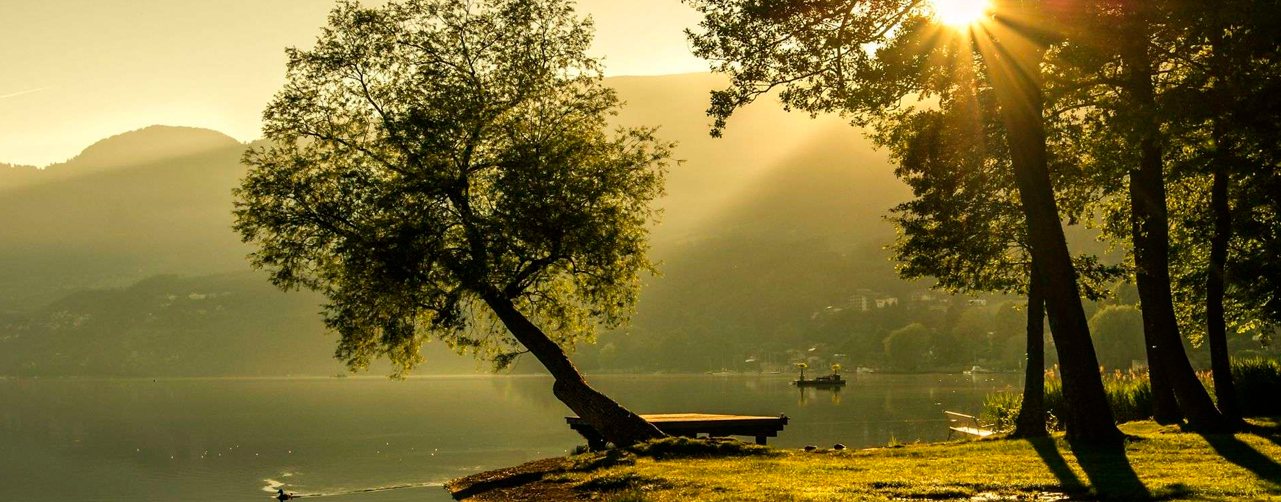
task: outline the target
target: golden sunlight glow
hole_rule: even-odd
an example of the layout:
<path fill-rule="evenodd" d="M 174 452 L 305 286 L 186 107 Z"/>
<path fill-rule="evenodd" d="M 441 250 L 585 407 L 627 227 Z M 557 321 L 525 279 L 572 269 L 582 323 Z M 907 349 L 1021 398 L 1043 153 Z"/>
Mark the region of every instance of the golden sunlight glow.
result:
<path fill-rule="evenodd" d="M 965 27 L 979 21 L 991 7 L 991 0 L 931 0 L 934 12 L 940 22 L 953 27 Z"/>

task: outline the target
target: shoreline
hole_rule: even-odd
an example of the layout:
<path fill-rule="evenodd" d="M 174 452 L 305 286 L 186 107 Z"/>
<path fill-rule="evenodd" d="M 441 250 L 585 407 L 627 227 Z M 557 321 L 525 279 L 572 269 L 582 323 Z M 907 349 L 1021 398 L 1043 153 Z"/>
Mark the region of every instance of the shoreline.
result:
<path fill-rule="evenodd" d="M 745 445 L 722 452 L 717 445 L 734 441 L 667 438 L 658 442 L 673 443 L 662 449 L 644 445 L 630 451 L 617 450 L 566 457 L 549 458 L 461 477 L 444 484 L 456 500 L 485 501 L 539 501 L 556 502 L 585 499 L 622 502 L 696 500 L 737 501 L 808 500 L 1011 500 L 1144 499 L 1183 500 L 1222 499 L 1281 500 L 1281 421 L 1277 418 L 1252 419 L 1249 431 L 1233 434 L 1198 434 L 1144 420 L 1119 426 L 1127 435 L 1123 451 L 1112 448 L 1072 448 L 1060 432 L 1049 438 L 1027 440 L 1002 438 L 890 446 L 857 450 L 818 449 L 812 452 Z"/>
<path fill-rule="evenodd" d="M 220 381 L 288 380 L 391 380 L 389 375 L 372 374 L 354 375 L 348 374 L 343 376 L 333 375 L 213 375 L 133 376 L 73 375 L 51 376 L 29 375 L 0 375 L 0 381 L 8 380 L 95 381 L 191 381 L 199 380 Z M 765 373 L 749 372 L 727 373 L 665 372 L 646 373 L 618 372 L 601 372 L 597 373 L 584 373 L 584 377 L 593 378 L 633 377 L 662 378 L 712 377 L 719 378 L 742 377 L 777 379 L 795 379 L 797 375 L 789 373 Z M 850 382 L 862 377 L 874 378 L 879 375 L 906 376 L 944 375 L 965 376 L 1006 375 L 1022 374 L 1022 371 L 993 371 L 973 374 L 960 371 L 930 371 L 904 372 L 887 370 L 868 373 L 842 373 Z M 492 378 L 552 378 L 548 373 L 497 374 L 489 373 L 459 374 L 429 374 L 404 376 L 402 380 L 465 379 Z"/>

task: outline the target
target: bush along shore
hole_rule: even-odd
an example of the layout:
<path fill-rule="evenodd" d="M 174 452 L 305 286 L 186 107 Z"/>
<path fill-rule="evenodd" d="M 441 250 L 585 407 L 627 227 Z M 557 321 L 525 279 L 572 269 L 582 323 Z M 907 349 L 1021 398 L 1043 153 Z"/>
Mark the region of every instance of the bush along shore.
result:
<path fill-rule="evenodd" d="M 908 445 L 860 450 L 783 450 L 716 439 L 663 438 L 631 448 L 538 461 L 461 478 L 446 485 L 456 499 L 478 501 L 545 501 L 596 500 L 608 502 L 743 501 L 1037 500 L 1281 500 L 1281 424 L 1274 418 L 1250 420 L 1250 430 L 1235 434 L 1198 434 L 1144 420 L 1121 425 L 1127 437 L 1123 448 L 1073 448 L 1061 436 L 1031 440 L 998 438 L 976 441 Z"/>
<path fill-rule="evenodd" d="M 1233 359 L 1231 366 L 1237 401 L 1244 416 L 1281 416 L 1281 362 L 1264 358 Z M 1147 372 L 1132 370 L 1103 373 L 1103 381 L 1114 418 L 1118 423 L 1149 419 L 1152 415 L 1152 394 Z M 998 431 L 1011 431 L 1019 411 L 1023 395 L 1018 392 L 1004 392 L 988 396 L 985 402 L 983 416 L 987 423 L 992 423 Z M 1058 430 L 1060 425 L 1055 417 L 1061 416 L 1065 405 L 1062 382 L 1055 370 L 1047 370 L 1045 381 L 1045 402 L 1050 429 Z M 1209 393 L 1214 398 L 1214 385 L 1209 371 L 1197 374 Z"/>

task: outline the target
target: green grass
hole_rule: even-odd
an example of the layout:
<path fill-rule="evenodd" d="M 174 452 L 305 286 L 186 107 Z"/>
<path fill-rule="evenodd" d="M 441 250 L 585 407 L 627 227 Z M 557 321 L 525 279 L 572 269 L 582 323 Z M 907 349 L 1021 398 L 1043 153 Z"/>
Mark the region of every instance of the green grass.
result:
<path fill-rule="evenodd" d="M 1099 500 L 1281 500 L 1281 429 L 1276 420 L 1256 421 L 1253 432 L 1233 435 L 1200 435 L 1141 421 L 1121 426 L 1130 437 L 1123 450 L 1072 450 L 1061 437 L 1034 441 L 1005 439 L 902 446 L 850 452 L 822 451 L 811 453 L 789 450 L 714 453 L 721 447 L 681 447 L 682 454 L 673 455 L 671 446 L 657 449 L 665 454 L 656 458 L 639 449 L 633 462 L 597 463 L 605 467 L 592 470 L 572 469 L 544 475 L 542 480 L 527 486 L 540 498 L 519 498 L 523 486 L 492 499 L 475 493 L 478 500 L 599 500 L 610 502 L 727 501 L 966 500 Z M 583 459 L 605 454 L 590 454 L 569 459 L 576 465 L 594 464 Z M 548 485 L 573 496 L 550 498 Z"/>

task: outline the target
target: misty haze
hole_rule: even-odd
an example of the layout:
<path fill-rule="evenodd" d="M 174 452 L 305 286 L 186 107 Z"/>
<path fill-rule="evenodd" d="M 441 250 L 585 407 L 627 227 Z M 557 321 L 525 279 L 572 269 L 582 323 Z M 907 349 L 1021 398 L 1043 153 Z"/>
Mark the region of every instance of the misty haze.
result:
<path fill-rule="evenodd" d="M 1126 2 L 777 0 L 446 0 L 221 2 L 4 0 L 0 49 L 0 161 L 0 501 L 233 500 L 435 501 L 1118 500 L 1281 500 L 1281 133 L 1274 95 L 1281 90 L 1281 9 L 1259 0 Z"/>

